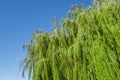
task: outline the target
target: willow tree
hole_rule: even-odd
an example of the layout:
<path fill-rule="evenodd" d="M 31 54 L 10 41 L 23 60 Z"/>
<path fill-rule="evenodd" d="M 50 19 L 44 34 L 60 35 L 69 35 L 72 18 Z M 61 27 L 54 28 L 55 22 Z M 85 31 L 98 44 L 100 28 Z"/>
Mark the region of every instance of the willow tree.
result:
<path fill-rule="evenodd" d="M 58 25 L 53 32 L 40 32 L 34 33 L 34 34 L 30 43 L 27 48 L 28 52 L 26 56 L 23 61 L 23 74 L 25 69 L 29 70 L 28 71 L 28 78 L 32 80 L 120 80 L 120 2 L 116 0 L 98 0 L 90 7 L 83 8 L 79 7 L 74 7 L 72 11 L 73 12 L 69 14 L 73 17 L 64 18 L 61 22 L 58 22 L 62 25 Z"/>

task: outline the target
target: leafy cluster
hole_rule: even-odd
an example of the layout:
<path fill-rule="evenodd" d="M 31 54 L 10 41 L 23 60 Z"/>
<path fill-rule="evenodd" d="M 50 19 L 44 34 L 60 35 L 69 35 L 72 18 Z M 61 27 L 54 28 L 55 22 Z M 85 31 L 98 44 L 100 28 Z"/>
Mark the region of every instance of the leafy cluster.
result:
<path fill-rule="evenodd" d="M 116 0 L 108 0 L 110 1 L 104 0 L 100 0 L 96 2 L 89 8 L 83 8 L 85 9 L 78 7 L 74 12 L 74 16 L 72 16 L 72 19 L 64 18 L 61 23 L 62 24 L 57 27 L 56 27 L 54 32 L 48 32 L 36 33 L 34 34 L 31 42 L 28 46 L 28 52 L 23 62 L 23 73 L 27 66 L 28 71 L 28 75 L 29 79 L 36 80 L 120 80 L 120 2 Z"/>

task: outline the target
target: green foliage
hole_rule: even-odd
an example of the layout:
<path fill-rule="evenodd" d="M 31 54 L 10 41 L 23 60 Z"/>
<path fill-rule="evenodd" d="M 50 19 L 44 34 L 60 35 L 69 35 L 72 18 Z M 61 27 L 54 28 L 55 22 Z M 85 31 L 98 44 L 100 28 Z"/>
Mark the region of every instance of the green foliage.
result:
<path fill-rule="evenodd" d="M 74 15 L 72 19 L 64 18 L 60 24 L 59 27 L 56 27 L 54 32 L 47 33 L 49 32 L 36 33 L 34 34 L 31 42 L 28 46 L 28 52 L 23 62 L 23 74 L 25 69 L 27 66 L 28 71 L 28 75 L 29 79 L 36 80 L 120 80 L 120 2 L 115 0 L 108 0 L 110 1 L 104 0 L 98 0 L 96 3 L 95 1 L 92 7 L 86 8 L 77 7 L 77 10 L 74 11 Z"/>

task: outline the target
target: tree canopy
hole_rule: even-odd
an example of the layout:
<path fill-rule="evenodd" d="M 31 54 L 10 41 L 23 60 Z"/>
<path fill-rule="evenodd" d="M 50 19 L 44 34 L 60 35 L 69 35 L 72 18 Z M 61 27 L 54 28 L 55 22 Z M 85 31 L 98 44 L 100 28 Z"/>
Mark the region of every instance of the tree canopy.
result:
<path fill-rule="evenodd" d="M 84 7 L 78 6 L 74 6 L 70 9 L 72 9 L 68 15 L 70 17 L 67 17 L 58 22 L 53 32 L 35 32 L 31 40 L 30 44 L 27 45 L 28 52 L 23 61 L 23 75 L 26 68 L 28 71 L 28 78 L 32 80 L 120 80 L 120 1 L 118 0 L 95 0 L 92 6 L 83 8 Z"/>

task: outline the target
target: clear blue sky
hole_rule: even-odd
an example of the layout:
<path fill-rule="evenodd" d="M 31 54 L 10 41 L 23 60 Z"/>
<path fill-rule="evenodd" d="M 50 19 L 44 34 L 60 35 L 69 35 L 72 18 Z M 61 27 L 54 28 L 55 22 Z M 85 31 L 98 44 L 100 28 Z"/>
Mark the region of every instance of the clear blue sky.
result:
<path fill-rule="evenodd" d="M 55 16 L 59 19 L 65 16 L 66 15 L 70 5 L 77 3 L 79 4 L 83 3 L 86 5 L 87 5 L 91 4 L 90 0 L 0 0 L 0 80 L 23 80 L 27 80 L 27 76 L 25 79 L 23 79 L 20 72 L 19 71 L 19 67 L 20 61 L 24 58 L 25 54 L 26 54 L 24 50 L 23 52 L 22 45 L 25 44 L 29 43 L 29 41 L 33 32 L 37 29 L 45 30 L 46 31 L 50 31 L 52 23 L 51 19 Z"/>

